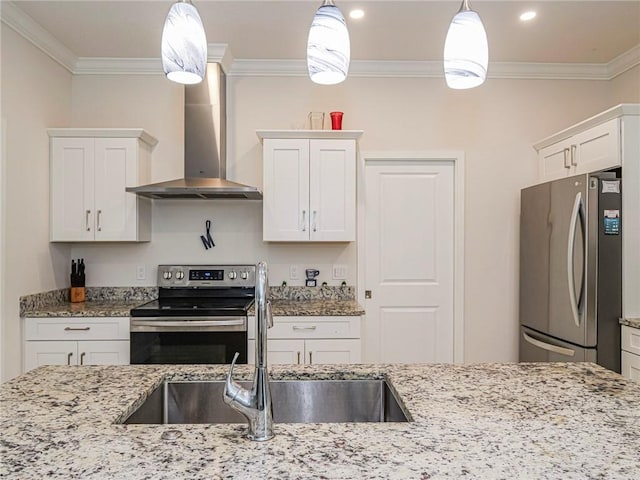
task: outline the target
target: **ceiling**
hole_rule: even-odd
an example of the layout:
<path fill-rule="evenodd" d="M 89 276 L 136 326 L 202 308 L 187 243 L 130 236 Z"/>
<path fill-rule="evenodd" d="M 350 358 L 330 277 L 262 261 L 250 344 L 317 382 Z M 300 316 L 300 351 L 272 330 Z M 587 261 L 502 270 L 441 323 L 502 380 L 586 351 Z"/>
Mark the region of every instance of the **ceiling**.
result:
<path fill-rule="evenodd" d="M 491 62 L 576 63 L 607 63 L 640 44 L 640 1 L 526 1 L 471 1 L 472 8 L 480 14 L 488 34 Z M 163 22 L 173 1 L 48 1 L 14 0 L 14 4 L 38 23 L 78 57 L 159 58 Z M 306 39 L 313 14 L 320 4 L 321 0 L 270 1 L 247 1 L 193 0 L 201 15 L 209 43 L 227 44 L 235 59 L 306 59 Z M 350 34 L 352 60 L 398 60 L 413 61 L 441 59 L 448 24 L 460 5 L 460 1 L 335 0 L 345 15 L 353 8 L 363 8 L 366 16 L 360 20 L 347 19 Z M 524 23 L 518 19 L 519 14 L 528 9 L 536 10 L 538 15 L 532 22 Z"/>

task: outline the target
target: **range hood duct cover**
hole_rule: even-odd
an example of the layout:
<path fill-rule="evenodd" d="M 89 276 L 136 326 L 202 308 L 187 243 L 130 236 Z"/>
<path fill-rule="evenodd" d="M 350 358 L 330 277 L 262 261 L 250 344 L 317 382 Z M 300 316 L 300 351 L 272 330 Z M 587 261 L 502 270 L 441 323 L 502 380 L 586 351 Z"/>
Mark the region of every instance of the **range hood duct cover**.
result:
<path fill-rule="evenodd" d="M 226 77 L 219 64 L 209 62 L 205 79 L 201 83 L 194 85 L 185 85 L 185 130 L 184 134 L 185 150 L 184 178 L 136 187 L 128 187 L 127 191 L 153 199 L 172 198 L 211 199 L 215 198 L 234 199 L 248 199 L 257 200 L 262 199 L 262 193 L 255 187 L 244 185 L 226 180 Z"/>

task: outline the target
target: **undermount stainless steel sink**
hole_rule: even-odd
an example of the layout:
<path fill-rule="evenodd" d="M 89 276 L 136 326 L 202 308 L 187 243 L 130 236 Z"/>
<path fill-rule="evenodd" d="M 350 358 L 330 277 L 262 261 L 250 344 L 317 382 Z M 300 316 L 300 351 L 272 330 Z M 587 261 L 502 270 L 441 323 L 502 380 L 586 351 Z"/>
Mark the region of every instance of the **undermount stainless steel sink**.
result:
<path fill-rule="evenodd" d="M 364 422 L 405 422 L 410 421 L 401 403 L 385 380 L 270 380 L 274 423 L 341 423 Z M 158 387 L 139 408 L 124 421 L 125 424 L 152 424 L 245 423 L 247 419 L 223 402 L 224 381 L 208 381 L 206 382 L 166 382 Z M 249 387 L 249 382 L 239 382 Z"/>

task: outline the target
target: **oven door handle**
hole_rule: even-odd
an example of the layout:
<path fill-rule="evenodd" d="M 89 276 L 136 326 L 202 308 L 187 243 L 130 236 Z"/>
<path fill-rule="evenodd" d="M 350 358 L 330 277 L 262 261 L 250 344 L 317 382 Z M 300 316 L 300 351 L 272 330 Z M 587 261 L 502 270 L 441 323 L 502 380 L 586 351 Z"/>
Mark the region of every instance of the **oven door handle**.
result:
<path fill-rule="evenodd" d="M 132 317 L 130 323 L 131 331 L 144 331 L 147 329 L 150 331 L 196 328 L 209 327 L 246 327 L 246 317 L 197 317 L 197 320 L 189 320 L 184 317 L 172 317 L 167 316 L 163 317 Z"/>

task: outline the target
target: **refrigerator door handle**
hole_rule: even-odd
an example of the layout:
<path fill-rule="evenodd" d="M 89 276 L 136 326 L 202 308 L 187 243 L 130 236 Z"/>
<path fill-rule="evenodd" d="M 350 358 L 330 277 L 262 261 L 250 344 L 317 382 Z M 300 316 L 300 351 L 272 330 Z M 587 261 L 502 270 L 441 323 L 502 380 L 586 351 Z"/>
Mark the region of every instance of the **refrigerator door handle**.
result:
<path fill-rule="evenodd" d="M 571 357 L 575 356 L 575 351 L 571 349 L 562 347 L 555 345 L 550 344 L 536 339 L 530 336 L 526 333 L 522 332 L 523 337 L 525 341 L 539 348 L 555 353 L 562 355 Z"/>
<path fill-rule="evenodd" d="M 583 230 L 582 238 L 586 241 L 584 233 L 584 223 L 582 220 L 582 214 L 583 204 L 581 191 L 576 194 L 570 221 L 570 225 L 568 238 L 567 259 L 567 273 L 569 292 L 569 297 L 573 318 L 576 326 L 580 327 L 579 299 L 576 297 L 574 271 L 574 248 L 576 233 L 576 224 L 580 215 L 581 227 Z M 581 286 L 584 285 L 585 268 L 583 268 Z M 579 296 L 582 298 L 582 294 Z"/>

